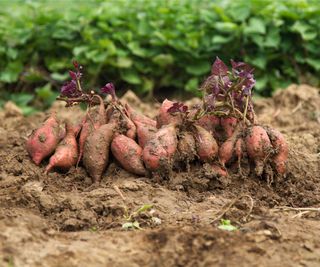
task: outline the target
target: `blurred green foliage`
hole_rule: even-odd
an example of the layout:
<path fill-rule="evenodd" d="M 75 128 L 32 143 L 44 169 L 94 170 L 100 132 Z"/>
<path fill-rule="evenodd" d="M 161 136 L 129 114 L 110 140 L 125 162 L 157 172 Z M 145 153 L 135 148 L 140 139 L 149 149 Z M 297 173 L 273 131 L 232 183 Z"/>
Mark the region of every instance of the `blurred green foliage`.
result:
<path fill-rule="evenodd" d="M 320 0 L 227 0 L 223 1 L 203 0 L 157 0 L 63 1 L 42 1 L 2 1 L 0 13 L 0 86 L 3 99 L 12 99 L 26 108 L 31 102 L 34 106 L 48 106 L 58 93 L 60 85 L 68 78 L 67 70 L 72 67 L 71 61 L 76 58 L 85 68 L 85 79 L 89 88 L 98 88 L 111 80 L 120 88 L 131 88 L 141 95 L 150 95 L 156 90 L 167 88 L 195 93 L 199 85 L 210 71 L 210 67 L 216 55 L 227 61 L 231 58 L 249 63 L 256 68 L 255 74 L 257 79 L 256 91 L 262 95 L 270 95 L 275 89 L 284 87 L 293 82 L 307 82 L 318 85 L 320 70 Z"/>

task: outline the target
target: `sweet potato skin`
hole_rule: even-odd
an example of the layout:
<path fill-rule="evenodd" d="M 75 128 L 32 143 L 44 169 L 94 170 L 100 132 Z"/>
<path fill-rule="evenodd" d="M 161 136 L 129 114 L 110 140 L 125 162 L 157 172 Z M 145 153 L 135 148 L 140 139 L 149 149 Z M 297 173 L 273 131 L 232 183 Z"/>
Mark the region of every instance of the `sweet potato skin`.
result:
<path fill-rule="evenodd" d="M 186 161 L 190 161 L 194 160 L 197 153 L 196 152 L 196 145 L 195 140 L 191 132 L 189 132 L 185 131 L 179 135 L 178 148 L 179 156 L 181 160 Z"/>
<path fill-rule="evenodd" d="M 220 146 L 219 151 L 219 160 L 223 167 L 224 165 L 230 161 L 234 153 L 234 149 L 235 141 L 237 141 L 233 138 L 229 138 Z"/>
<path fill-rule="evenodd" d="M 156 127 L 150 125 L 144 124 L 140 122 L 136 121 L 137 133 L 138 140 L 138 144 L 143 148 L 144 148 L 146 144 L 149 140 L 153 138 L 153 137 L 157 131 Z"/>
<path fill-rule="evenodd" d="M 230 138 L 233 134 L 237 125 L 238 121 L 235 117 L 222 117 L 220 122 L 225 134 L 226 138 Z"/>
<path fill-rule="evenodd" d="M 129 104 L 126 104 L 125 106 L 126 112 L 129 117 L 137 127 L 137 124 L 141 124 L 148 125 L 155 128 L 157 124 L 158 123 L 154 120 L 144 115 L 139 113 L 132 108 Z"/>
<path fill-rule="evenodd" d="M 217 156 L 218 152 L 218 145 L 216 141 L 212 135 L 206 130 L 202 127 L 198 125 L 194 125 L 195 129 L 194 137 L 196 141 L 196 145 L 197 155 L 198 155 L 200 160 L 204 162 L 210 162 Z"/>
<path fill-rule="evenodd" d="M 220 118 L 214 115 L 206 114 L 196 121 L 195 123 L 200 126 L 207 130 L 209 132 L 214 133 L 216 129 L 216 128 L 220 126 Z"/>
<path fill-rule="evenodd" d="M 96 183 L 100 182 L 103 173 L 108 163 L 109 159 L 109 155 L 110 145 L 117 125 L 113 123 L 109 123 L 101 126 L 90 134 L 85 141 L 83 157 L 83 163 L 87 171 L 91 177 L 93 182 Z"/>
<path fill-rule="evenodd" d="M 266 131 L 268 135 L 272 145 L 275 151 L 275 154 L 272 160 L 275 166 L 277 173 L 281 175 L 285 175 L 286 173 L 286 164 L 288 157 L 289 152 L 289 148 L 287 143 L 284 137 L 278 130 L 270 128 L 271 127 L 265 127 Z"/>
<path fill-rule="evenodd" d="M 142 148 L 132 139 L 124 135 L 120 134 L 120 135 L 115 136 L 111 144 L 111 150 L 113 155 L 123 168 L 129 172 L 139 175 L 145 175 L 146 171 L 142 159 Z"/>
<path fill-rule="evenodd" d="M 168 170 L 172 168 L 174 156 L 177 150 L 177 146 L 178 142 L 177 137 L 176 128 L 174 124 L 170 124 L 164 126 L 160 129 L 158 131 L 152 139 L 148 141 L 143 150 L 143 160 L 147 168 L 151 171 L 156 171 L 160 169 Z"/>
<path fill-rule="evenodd" d="M 67 123 L 66 126 L 66 135 L 64 139 L 60 142 L 55 152 L 51 157 L 48 165 L 46 168 L 45 173 L 48 173 L 52 168 L 57 167 L 66 170 L 75 165 L 77 161 L 78 157 L 78 147 L 76 139 L 76 136 L 78 129 Z"/>
<path fill-rule="evenodd" d="M 245 144 L 246 142 L 246 148 L 249 158 L 250 158 L 254 161 L 255 165 L 255 171 L 258 176 L 262 175 L 264 169 L 264 165 L 265 161 L 270 154 L 272 150 L 272 148 L 270 140 L 265 130 L 261 126 L 255 125 L 250 129 L 246 137 Z"/>
<path fill-rule="evenodd" d="M 162 104 L 160 108 L 159 113 L 156 119 L 157 119 L 157 128 L 160 128 L 165 125 L 172 124 L 181 124 L 182 120 L 182 114 L 180 113 L 173 114 L 168 112 L 168 109 L 172 106 L 174 102 L 167 99 L 165 99 Z"/>
<path fill-rule="evenodd" d="M 41 127 L 33 131 L 29 137 L 26 143 L 26 147 L 27 151 L 36 165 L 39 165 L 43 159 L 52 154 L 56 148 L 60 140 L 63 135 L 58 122 L 55 115 L 51 115 L 43 124 Z"/>

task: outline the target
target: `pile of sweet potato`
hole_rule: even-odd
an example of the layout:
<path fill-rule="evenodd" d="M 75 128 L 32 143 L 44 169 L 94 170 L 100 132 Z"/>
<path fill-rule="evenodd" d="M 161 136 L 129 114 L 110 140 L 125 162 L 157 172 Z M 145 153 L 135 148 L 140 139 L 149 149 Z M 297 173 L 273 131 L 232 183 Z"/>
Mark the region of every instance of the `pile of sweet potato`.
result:
<path fill-rule="evenodd" d="M 218 176 L 226 176 L 231 168 L 237 165 L 240 172 L 243 160 L 248 162 L 255 174 L 260 176 L 264 174 L 266 167 L 271 168 L 280 178 L 286 174 L 286 163 L 288 156 L 288 146 L 282 134 L 278 131 L 266 126 L 259 125 L 255 117 L 251 100 L 251 90 L 254 84 L 252 70 L 245 65 L 233 62 L 232 72 L 227 71 L 225 66 L 221 60 L 217 59 L 213 66 L 211 75 L 205 82 L 202 88 L 204 93 L 202 106 L 188 107 L 182 103 L 164 100 L 155 119 L 150 118 L 136 111 L 127 103 L 123 103 L 116 97 L 113 84 L 108 84 L 102 88 L 102 92 L 110 94 L 113 98 L 108 101 L 103 100 L 96 92 L 84 93 L 79 82 L 82 75 L 79 66 L 75 63 L 77 71 L 69 73 L 73 80 L 62 88 L 60 99 L 66 101 L 68 106 L 81 102 L 87 102 L 90 108 L 93 104 L 99 104 L 97 109 L 89 108 L 80 125 L 74 125 L 69 122 L 59 124 L 54 114 L 49 117 L 40 128 L 34 130 L 27 142 L 26 147 L 28 152 L 35 164 L 39 165 L 41 161 L 50 156 L 49 163 L 45 170 L 46 174 L 54 168 L 65 170 L 82 163 L 94 183 L 99 183 L 110 161 L 115 160 L 124 170 L 139 176 L 156 176 L 164 178 L 169 177 L 173 170 L 183 170 L 188 171 L 193 163 L 204 163 L 211 166 L 212 172 Z"/>

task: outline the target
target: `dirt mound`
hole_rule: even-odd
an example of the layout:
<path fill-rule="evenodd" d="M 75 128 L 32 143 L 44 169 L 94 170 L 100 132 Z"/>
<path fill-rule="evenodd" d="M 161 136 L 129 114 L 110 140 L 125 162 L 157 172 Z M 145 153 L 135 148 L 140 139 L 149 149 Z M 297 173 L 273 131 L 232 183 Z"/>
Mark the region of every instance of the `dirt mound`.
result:
<path fill-rule="evenodd" d="M 320 260 L 320 211 L 315 209 L 320 206 L 320 128 L 319 115 L 320 101 L 319 90 L 305 85 L 292 85 L 286 90 L 278 92 L 272 99 L 256 101 L 259 122 L 279 128 L 287 138 L 290 148 L 287 177 L 270 185 L 264 178 L 257 177 L 244 168 L 245 175 L 234 172 L 227 178 L 214 178 L 204 166 L 193 166 L 189 172 L 177 172 L 168 180 L 158 182 L 145 178 L 138 178 L 126 172 L 115 163 L 111 164 L 104 176 L 100 187 L 90 187 L 91 181 L 83 167 L 73 168 L 67 173 L 54 172 L 44 176 L 45 161 L 38 167 L 31 162 L 24 148 L 26 138 L 32 129 L 36 128 L 48 114 L 40 113 L 25 119 L 11 102 L 0 114 L 0 266 L 215 266 L 282 266 L 284 261 L 288 266 L 317 266 Z M 122 98 L 137 109 L 154 116 L 156 108 L 151 104 L 143 103 L 130 91 Z M 75 107 L 67 111 L 60 102 L 51 108 L 61 119 L 70 118 L 71 114 L 79 121 L 84 112 Z M 239 230 L 231 232 L 218 229 L 222 219 L 229 219 Z"/>

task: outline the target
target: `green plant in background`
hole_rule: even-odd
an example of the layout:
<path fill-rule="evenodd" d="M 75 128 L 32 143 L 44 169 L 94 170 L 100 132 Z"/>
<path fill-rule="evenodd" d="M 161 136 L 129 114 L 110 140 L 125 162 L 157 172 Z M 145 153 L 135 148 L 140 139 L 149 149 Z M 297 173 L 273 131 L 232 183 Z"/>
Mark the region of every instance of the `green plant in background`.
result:
<path fill-rule="evenodd" d="M 159 89 L 168 88 L 181 92 L 197 93 L 197 89 L 209 72 L 213 59 L 218 56 L 227 62 L 230 58 L 251 63 L 255 70 L 257 81 L 255 88 L 258 94 L 269 96 L 276 89 L 284 87 L 293 82 L 306 82 L 317 85 L 320 72 L 320 40 L 319 36 L 320 12 L 320 2 L 316 0 L 241 0 L 233 1 L 191 0 L 151 1 L 147 0 L 91 1 L 9 1 L 2 3 L 0 14 L 0 85 L 3 100 L 13 99 L 28 114 L 36 108 L 47 108 L 55 97 L 61 84 L 68 78 L 65 74 L 70 65 L 70 59 L 77 59 L 88 68 L 84 70 L 89 88 L 94 88 L 109 81 L 116 83 L 117 87 L 125 89 L 130 88 L 142 96 L 150 96 Z M 17 94 L 22 95 L 22 99 L 16 99 Z"/>

